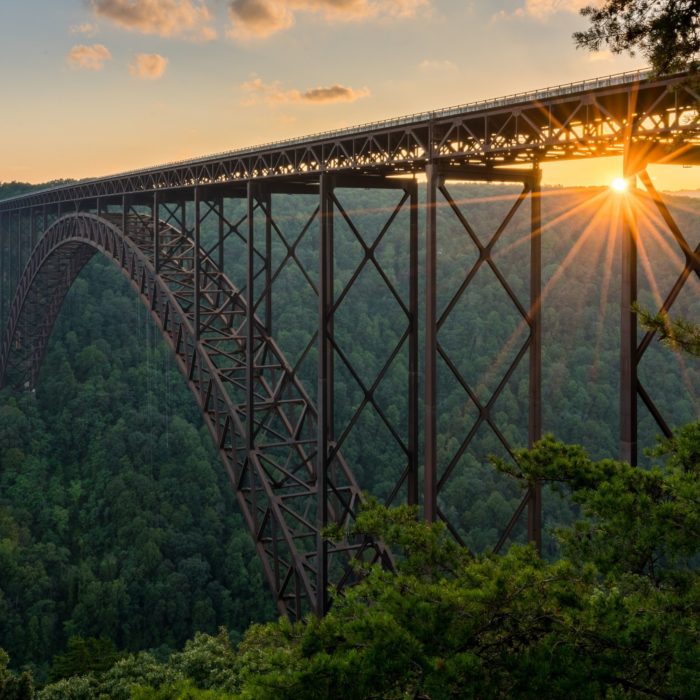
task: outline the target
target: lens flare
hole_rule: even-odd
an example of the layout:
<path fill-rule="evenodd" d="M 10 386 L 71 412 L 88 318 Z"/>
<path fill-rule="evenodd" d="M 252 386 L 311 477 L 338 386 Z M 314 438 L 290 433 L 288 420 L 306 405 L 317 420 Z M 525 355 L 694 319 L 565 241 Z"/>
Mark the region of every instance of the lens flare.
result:
<path fill-rule="evenodd" d="M 625 192 L 627 190 L 628 186 L 627 180 L 623 178 L 615 178 L 610 185 L 611 189 L 619 193 Z"/>

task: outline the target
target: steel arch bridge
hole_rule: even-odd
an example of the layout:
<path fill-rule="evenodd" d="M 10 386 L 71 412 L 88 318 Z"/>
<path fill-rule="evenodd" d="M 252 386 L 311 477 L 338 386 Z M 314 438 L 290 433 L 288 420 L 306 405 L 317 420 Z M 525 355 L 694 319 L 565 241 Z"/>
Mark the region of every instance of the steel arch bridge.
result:
<path fill-rule="evenodd" d="M 443 519 L 458 540 L 460 534 L 440 507 L 440 494 L 481 425 L 490 427 L 508 452 L 512 450 L 494 415 L 494 404 L 517 368 L 527 368 L 529 444 L 541 437 L 541 307 L 542 283 L 540 162 L 622 154 L 626 178 L 657 207 L 686 264 L 660 309 L 670 310 L 690 276 L 700 276 L 699 251 L 690 246 L 647 174 L 648 163 L 688 164 L 700 162 L 700 96 L 684 74 L 660 78 L 636 72 L 446 109 L 68 185 L 0 201 L 0 320 L 3 330 L 0 358 L 0 385 L 34 387 L 55 320 L 69 289 L 87 262 L 99 252 L 119 267 L 148 309 L 173 353 L 215 441 L 280 611 L 297 619 L 310 611 L 322 616 L 328 608 L 330 586 L 341 589 L 353 581 L 356 560 L 392 565 L 391 555 L 381 543 L 351 537 L 336 543 L 325 536 L 328 525 L 350 526 L 362 499 L 361 488 L 341 453 L 349 432 L 357 427 L 362 409 L 371 406 L 390 435 L 403 464 L 386 501 L 421 505 L 426 520 Z M 527 334 L 488 400 L 480 398 L 452 360 L 440 332 L 482 267 L 491 269 L 521 319 Z M 389 356 L 372 382 L 365 381 L 340 342 L 335 324 L 341 306 L 365 268 L 372 268 L 397 307 L 401 330 Z M 667 436 L 672 432 L 639 378 L 636 370 L 653 336 L 637 341 L 636 315 L 630 310 L 637 295 L 637 225 L 630 214 L 622 223 L 620 346 L 620 457 L 637 462 L 637 402 L 638 396 Z M 299 361 L 292 365 L 275 341 L 272 289 L 285 265 L 296 264 L 318 301 L 314 336 L 301 357 L 316 355 L 317 391 L 312 398 L 299 380 Z M 452 181 L 518 182 L 523 188 L 488 240 L 479 239 L 450 191 Z M 437 459 L 438 363 L 447 367 L 477 413 L 476 421 L 442 470 Z M 479 251 L 456 293 L 444 306 L 438 301 L 438 197 Z M 492 252 L 509 223 L 529 202 L 528 294 L 520 295 L 499 268 Z M 369 242 L 338 194 L 346 188 L 393 190 L 397 199 L 376 239 Z M 404 222 L 409 265 L 402 288 L 376 254 L 378 244 L 397 220 Z M 317 205 L 292 240 L 277 223 L 273 204 L 277 195 L 314 197 Z M 384 412 L 376 395 L 395 358 L 402 352 L 407 359 L 403 376 L 405 410 L 399 419 Z M 494 546 L 500 549 L 526 510 L 528 538 L 541 546 L 541 493 L 537 484 L 528 490 Z M 334 228 L 341 223 L 356 239 L 361 253 L 353 275 L 340 281 L 335 274 Z M 338 419 L 335 386 L 339 366 L 358 384 L 362 399 L 358 408 Z M 312 225 L 320 230 L 313 272 L 302 260 L 297 247 Z M 226 274 L 224 256 L 233 247 L 245 266 L 245 283 L 238 288 Z M 242 204 L 245 215 L 231 221 L 229 202 Z M 419 317 L 419 278 L 424 278 L 423 314 Z M 419 241 L 418 215 L 425 216 L 425 241 Z M 419 176 L 425 176 L 425 203 L 419 203 Z M 273 238 L 283 247 L 282 260 L 272 254 Z M 214 238 L 202 236 L 205 225 L 216 230 Z M 421 268 L 419 246 L 426 246 Z"/>

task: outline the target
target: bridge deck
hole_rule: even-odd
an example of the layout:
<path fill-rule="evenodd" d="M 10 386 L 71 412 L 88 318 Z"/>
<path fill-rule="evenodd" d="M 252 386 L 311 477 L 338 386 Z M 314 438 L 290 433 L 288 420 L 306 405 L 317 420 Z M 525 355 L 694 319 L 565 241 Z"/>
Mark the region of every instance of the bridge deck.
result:
<path fill-rule="evenodd" d="M 700 94 L 684 74 L 658 78 L 642 70 L 416 114 L 347 128 L 159 166 L 71 184 L 0 202 L 0 211 L 50 204 L 206 185 L 213 186 L 259 179 L 282 179 L 301 182 L 315 180 L 320 172 L 375 174 L 408 174 L 423 170 L 427 163 L 437 163 L 446 168 L 474 168 L 480 179 L 500 179 L 504 166 L 524 167 L 536 162 L 622 154 L 626 142 L 654 144 L 645 154 L 645 161 L 696 162 L 700 139 Z M 682 140 L 684 148 L 679 152 L 676 144 Z"/>

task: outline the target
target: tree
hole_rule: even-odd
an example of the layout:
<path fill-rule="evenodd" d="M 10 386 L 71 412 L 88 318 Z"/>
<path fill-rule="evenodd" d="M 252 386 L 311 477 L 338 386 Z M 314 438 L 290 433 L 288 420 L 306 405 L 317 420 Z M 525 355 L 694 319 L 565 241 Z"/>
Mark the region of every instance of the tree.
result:
<path fill-rule="evenodd" d="M 662 74 L 697 68 L 700 49 L 700 0 L 606 0 L 598 5 L 589 5 L 581 10 L 581 14 L 589 19 L 590 25 L 588 29 L 574 34 L 574 39 L 578 47 L 596 51 L 606 46 L 614 53 L 628 52 L 633 55 L 638 50 L 648 59 L 655 72 Z"/>
<path fill-rule="evenodd" d="M 34 689 L 32 676 L 27 671 L 18 676 L 8 670 L 9 656 L 4 650 L 0 648 L 0 697 L 4 700 L 32 700 L 34 696 Z"/>
<path fill-rule="evenodd" d="M 637 314 L 641 325 L 645 330 L 657 333 L 661 342 L 675 351 L 682 351 L 696 357 L 700 357 L 700 325 L 688 321 L 682 318 L 672 318 L 665 312 L 654 314 L 636 304 L 633 308 Z"/>
<path fill-rule="evenodd" d="M 559 483 L 568 489 L 587 515 L 581 523 L 561 531 L 560 539 L 568 555 L 554 563 L 543 562 L 530 547 L 513 547 L 503 556 L 485 555 L 474 557 L 457 547 L 441 525 L 418 523 L 413 510 L 371 507 L 358 517 L 358 531 L 383 539 L 400 555 L 397 573 L 373 568 L 364 580 L 336 600 L 327 617 L 297 627 L 286 623 L 251 628 L 238 652 L 241 698 L 330 698 L 337 687 L 343 700 L 366 698 L 520 698 L 565 697 L 588 698 L 697 697 L 700 692 L 700 660 L 697 654 L 696 630 L 700 617 L 700 577 L 693 564 L 699 548 L 697 503 L 700 490 L 699 464 L 690 457 L 700 446 L 700 430 L 695 426 L 663 447 L 671 455 L 665 468 L 646 472 L 612 460 L 592 462 L 582 449 L 545 439 L 531 451 L 519 453 L 520 469 L 499 465 L 526 483 L 536 479 Z"/>
<path fill-rule="evenodd" d="M 66 653 L 54 657 L 49 676 L 50 680 L 55 681 L 74 676 L 105 671 L 111 668 L 119 658 L 119 654 L 111 641 L 105 638 L 98 639 L 94 638 L 71 637 L 68 642 Z"/>

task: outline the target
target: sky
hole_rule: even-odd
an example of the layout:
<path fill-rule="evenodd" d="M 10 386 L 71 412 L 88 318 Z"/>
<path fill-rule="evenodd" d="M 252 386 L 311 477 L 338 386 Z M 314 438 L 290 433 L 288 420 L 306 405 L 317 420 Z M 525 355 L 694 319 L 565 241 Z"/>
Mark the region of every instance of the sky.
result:
<path fill-rule="evenodd" d="M 578 12 L 585 0 L 0 0 L 0 181 L 44 182 L 52 179 L 96 177 L 372 121 L 526 91 L 644 67 L 643 58 L 576 50 L 571 33 L 587 25 Z M 544 182 L 566 186 L 606 184 L 621 172 L 619 159 L 597 159 L 582 163 L 545 166 Z M 665 167 L 652 172 L 658 188 L 671 190 L 700 188 L 700 168 Z"/>

